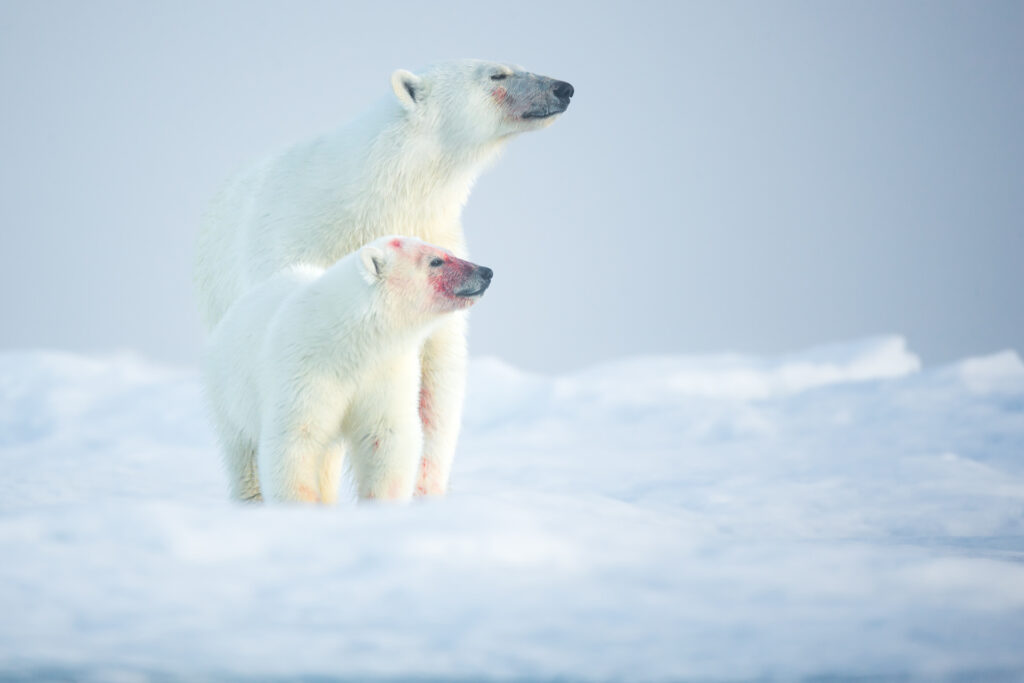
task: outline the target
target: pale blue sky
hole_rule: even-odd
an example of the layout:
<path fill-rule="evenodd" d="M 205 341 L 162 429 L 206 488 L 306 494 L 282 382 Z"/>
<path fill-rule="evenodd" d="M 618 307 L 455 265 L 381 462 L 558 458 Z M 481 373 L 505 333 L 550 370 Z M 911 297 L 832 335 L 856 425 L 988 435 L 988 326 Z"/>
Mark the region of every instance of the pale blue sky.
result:
<path fill-rule="evenodd" d="M 337 125 L 388 93 L 389 73 L 446 58 L 475 57 L 513 62 L 572 83 L 577 93 L 567 114 L 548 130 L 522 136 L 478 183 L 463 218 L 474 259 L 495 269 L 494 286 L 473 314 L 471 352 L 497 355 L 528 369 L 563 370 L 622 355 L 733 350 L 771 353 L 882 332 L 902 332 L 929 364 L 1005 348 L 1024 350 L 1024 3 L 983 2 L 515 3 L 143 3 L 1 2 L 0 21 L 0 347 L 43 347 L 93 351 L 128 347 L 169 362 L 194 362 L 202 342 L 189 279 L 199 213 L 222 179 L 249 160 Z"/>

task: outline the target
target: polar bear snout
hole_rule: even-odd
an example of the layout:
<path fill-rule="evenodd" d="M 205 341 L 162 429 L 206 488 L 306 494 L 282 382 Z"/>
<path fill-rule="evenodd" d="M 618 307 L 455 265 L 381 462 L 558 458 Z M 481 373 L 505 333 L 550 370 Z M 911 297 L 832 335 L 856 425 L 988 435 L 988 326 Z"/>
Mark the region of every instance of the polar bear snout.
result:
<path fill-rule="evenodd" d="M 574 93 L 574 88 L 570 83 L 563 81 L 555 81 L 552 90 L 555 96 L 567 106 Z"/>
<path fill-rule="evenodd" d="M 493 270 L 487 267 L 471 264 L 473 268 L 454 293 L 456 297 L 467 298 L 481 296 L 486 291 L 490 284 L 493 276 Z"/>
<path fill-rule="evenodd" d="M 570 83 L 563 81 L 554 81 L 551 88 L 551 93 L 557 101 L 550 106 L 548 116 L 564 112 L 567 108 L 574 93 L 574 88 Z"/>
<path fill-rule="evenodd" d="M 544 76 L 526 74 L 523 78 L 514 80 L 509 86 L 506 101 L 515 102 L 521 102 L 524 108 L 521 110 L 520 117 L 525 120 L 534 119 L 547 119 L 562 113 L 568 108 L 570 100 L 574 93 L 574 88 L 570 83 Z"/>

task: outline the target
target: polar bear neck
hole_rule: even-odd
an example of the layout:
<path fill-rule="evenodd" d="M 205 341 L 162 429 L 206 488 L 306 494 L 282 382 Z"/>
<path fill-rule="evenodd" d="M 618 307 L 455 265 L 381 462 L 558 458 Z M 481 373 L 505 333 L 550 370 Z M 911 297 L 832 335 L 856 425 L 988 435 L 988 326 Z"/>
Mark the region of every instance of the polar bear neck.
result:
<path fill-rule="evenodd" d="M 312 341 L 305 352 L 319 355 L 325 367 L 331 366 L 339 372 L 351 372 L 352 367 L 363 367 L 403 352 L 413 352 L 420 347 L 423 340 L 435 326 L 440 315 L 410 315 L 406 305 L 387 296 L 384 283 L 369 284 L 358 271 L 357 254 L 349 254 L 305 287 L 300 295 L 290 300 L 289 304 L 294 316 L 287 321 L 293 329 L 302 329 L 304 338 Z"/>
<path fill-rule="evenodd" d="M 450 144 L 404 117 L 398 116 L 385 125 L 366 150 L 363 182 L 359 184 L 365 195 L 359 205 L 363 207 L 362 224 L 372 232 L 367 238 L 388 234 L 407 234 L 451 248 L 461 249 L 462 237 L 459 222 L 462 209 L 479 174 L 500 154 L 505 142 L 504 138 L 473 144 Z"/>

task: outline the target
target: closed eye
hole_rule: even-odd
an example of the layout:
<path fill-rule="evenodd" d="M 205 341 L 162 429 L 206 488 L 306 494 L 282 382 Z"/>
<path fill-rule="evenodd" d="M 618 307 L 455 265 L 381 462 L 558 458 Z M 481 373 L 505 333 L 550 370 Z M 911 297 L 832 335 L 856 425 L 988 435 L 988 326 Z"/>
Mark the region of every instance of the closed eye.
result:
<path fill-rule="evenodd" d="M 444 260 L 440 258 L 435 258 L 431 260 L 429 265 L 432 267 L 439 267 L 443 265 L 444 264 Z"/>
<path fill-rule="evenodd" d="M 495 74 L 491 76 L 491 80 L 496 81 L 498 81 L 503 80 L 507 78 L 508 74 L 502 73 L 498 74 Z"/>

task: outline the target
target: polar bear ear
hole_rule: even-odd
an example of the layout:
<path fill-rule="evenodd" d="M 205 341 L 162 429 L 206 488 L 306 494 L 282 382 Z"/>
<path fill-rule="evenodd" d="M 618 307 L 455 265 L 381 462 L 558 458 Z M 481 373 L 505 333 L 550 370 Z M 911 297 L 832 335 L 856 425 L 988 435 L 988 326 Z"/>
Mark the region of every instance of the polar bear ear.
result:
<path fill-rule="evenodd" d="M 366 281 L 371 285 L 381 282 L 384 278 L 384 270 L 386 263 L 386 258 L 384 252 L 378 248 L 373 246 L 365 246 L 359 251 L 361 273 Z"/>
<path fill-rule="evenodd" d="M 411 111 L 416 107 L 422 93 L 422 79 L 411 72 L 403 69 L 397 69 L 391 76 L 391 85 L 396 96 L 401 105 L 407 110 Z"/>

